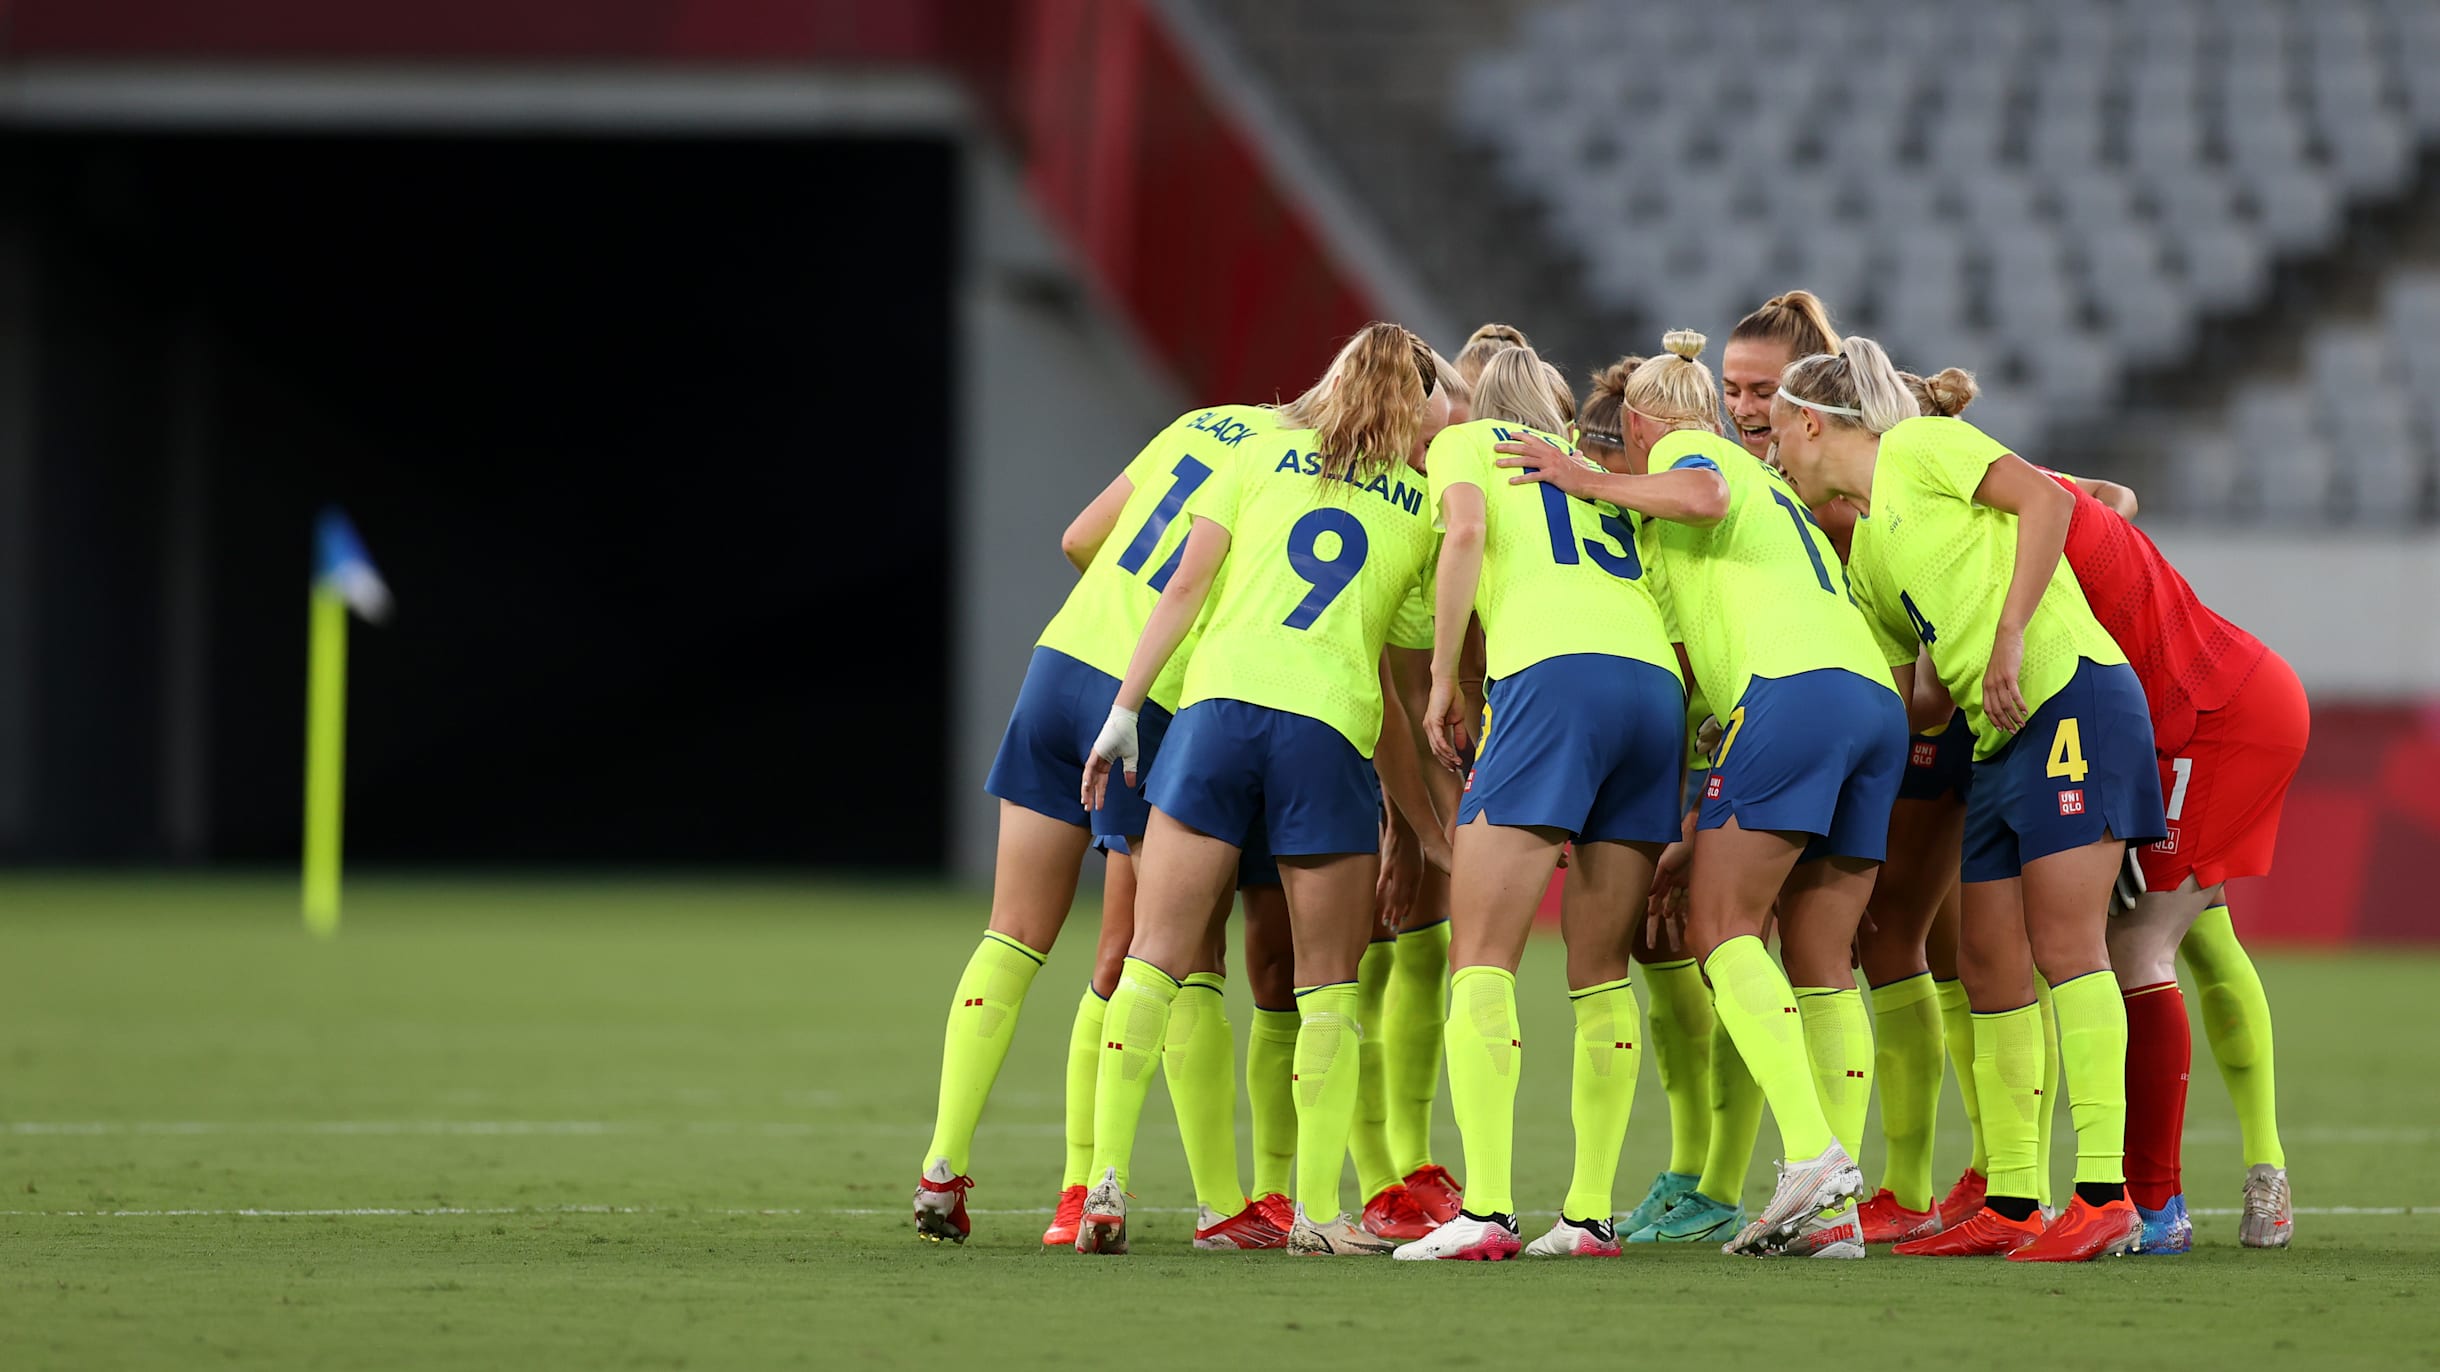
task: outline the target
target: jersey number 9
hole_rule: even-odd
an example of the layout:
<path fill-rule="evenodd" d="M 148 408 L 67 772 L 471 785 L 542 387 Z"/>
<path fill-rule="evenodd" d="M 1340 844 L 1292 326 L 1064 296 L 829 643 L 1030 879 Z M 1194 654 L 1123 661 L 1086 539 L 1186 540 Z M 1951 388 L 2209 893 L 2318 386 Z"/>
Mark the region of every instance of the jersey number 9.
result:
<path fill-rule="evenodd" d="M 1361 571 L 1368 553 L 1369 539 L 1362 522 L 1348 510 L 1324 507 L 1307 512 L 1292 527 L 1285 547 L 1292 570 L 1312 587 L 1283 622 L 1286 627 L 1306 631 Z M 1319 542 L 1325 532 L 1337 535 L 1337 550 L 1326 559 L 1319 554 Z"/>

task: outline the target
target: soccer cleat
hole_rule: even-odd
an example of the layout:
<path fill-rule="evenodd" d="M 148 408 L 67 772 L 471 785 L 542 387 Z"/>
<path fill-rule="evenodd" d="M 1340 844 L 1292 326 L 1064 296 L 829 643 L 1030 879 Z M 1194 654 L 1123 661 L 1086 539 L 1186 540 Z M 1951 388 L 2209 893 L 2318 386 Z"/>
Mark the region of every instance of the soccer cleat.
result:
<path fill-rule="evenodd" d="M 1402 1182 L 1416 1206 L 1436 1225 L 1452 1222 L 1462 1211 L 1463 1190 L 1456 1180 L 1443 1168 L 1435 1164 L 1426 1164 L 1405 1177 Z"/>
<path fill-rule="evenodd" d="M 2190 1252 L 2193 1246 L 2192 1227 L 2184 1197 L 2180 1194 L 2172 1196 L 2163 1208 L 2149 1211 L 2138 1205 L 2137 1212 L 2142 1222 L 2142 1230 L 2135 1252 L 2144 1255 L 2175 1255 Z"/>
<path fill-rule="evenodd" d="M 1748 1228 L 1749 1235 L 1758 1231 L 1758 1242 L 1777 1245 L 1793 1239 L 1800 1224 L 1813 1216 L 1863 1194 L 1862 1173 L 1835 1140 L 1815 1158 L 1777 1163 L 1778 1182 L 1771 1200 Z"/>
<path fill-rule="evenodd" d="M 2035 1241 L 2007 1255 L 2011 1262 L 2080 1262 L 2102 1257 L 2120 1257 L 2133 1250 L 2143 1231 L 2143 1223 L 2131 1201 L 2123 1196 L 2102 1206 L 2094 1206 L 2078 1195 L 2060 1217 L 2049 1225 Z"/>
<path fill-rule="evenodd" d="M 1199 1250 L 1257 1250 L 1281 1248 L 1287 1244 L 1288 1233 L 1286 1227 L 1275 1223 L 1270 1212 L 1259 1202 L 1250 1202 L 1237 1214 L 1223 1218 L 1207 1207 L 1202 1208 L 1192 1246 Z"/>
<path fill-rule="evenodd" d="M 1458 1261 L 1501 1261 L 1517 1256 L 1522 1246 L 1515 1216 L 1504 1213 L 1479 1219 L 1461 1212 L 1458 1217 L 1432 1231 L 1430 1235 L 1398 1247 L 1392 1257 L 1407 1261 L 1449 1260 Z"/>
<path fill-rule="evenodd" d="M 920 1176 L 913 1200 L 913 1222 L 919 1237 L 936 1243 L 945 1240 L 962 1244 L 971 1234 L 971 1226 L 965 1205 L 965 1193 L 973 1184 L 972 1179 L 953 1172 L 946 1158 L 935 1158 Z"/>
<path fill-rule="evenodd" d="M 1342 1214 L 1320 1223 L 1311 1220 L 1300 1206 L 1296 1206 L 1287 1244 L 1290 1253 L 1302 1255 L 1337 1256 L 1375 1256 L 1390 1253 L 1396 1245 L 1362 1229 Z"/>
<path fill-rule="evenodd" d="M 1087 1191 L 1084 1185 L 1065 1187 L 1060 1195 L 1051 1224 L 1044 1231 L 1042 1241 L 1045 1247 L 1069 1247 L 1074 1244 Z"/>
<path fill-rule="evenodd" d="M 1659 1221 L 1680 1198 L 1693 1192 L 1699 1181 L 1698 1175 L 1665 1171 L 1656 1176 L 1643 1200 L 1625 1217 L 1617 1221 L 1617 1229 L 1630 1235 Z"/>
<path fill-rule="evenodd" d="M 1528 1257 L 1618 1257 L 1622 1252 L 1613 1223 L 1605 1220 L 1575 1221 L 1562 1215 L 1547 1233 L 1533 1241 L 1524 1251 Z"/>
<path fill-rule="evenodd" d="M 1116 1179 L 1115 1169 L 1107 1169 L 1103 1178 L 1092 1186 L 1082 1206 L 1075 1246 L 1077 1253 L 1113 1255 L 1128 1253 L 1125 1217 L 1125 1194 Z"/>
<path fill-rule="evenodd" d="M 1293 1227 L 1295 1215 L 1294 1202 L 1286 1195 L 1277 1191 L 1255 1198 L 1252 1205 L 1261 1211 L 1266 1220 L 1284 1235 Z"/>
<path fill-rule="evenodd" d="M 1686 1243 L 1710 1240 L 1724 1232 L 1733 1233 L 1745 1222 L 1743 1207 L 1716 1201 L 1698 1191 L 1689 1191 L 1674 1204 L 1660 1220 L 1632 1232 L 1626 1241 L 1632 1243 Z"/>
<path fill-rule="evenodd" d="M 1403 1183 L 1392 1183 L 1369 1201 L 1362 1212 L 1361 1224 L 1364 1229 L 1380 1238 L 1402 1243 L 1423 1238 L 1434 1230 L 1436 1222 L 1419 1206 Z"/>
<path fill-rule="evenodd" d="M 1944 1228 L 1938 1207 L 1924 1211 L 1909 1210 L 1897 1203 L 1893 1193 L 1884 1187 L 1859 1208 L 1859 1219 L 1863 1242 L 1870 1244 L 1898 1243 L 1931 1236 Z"/>
<path fill-rule="evenodd" d="M 1962 1174 L 1949 1193 L 1934 1206 L 1940 1217 L 1943 1229 L 1956 1228 L 1983 1208 L 1987 1193 L 1988 1178 L 1970 1167 Z"/>
<path fill-rule="evenodd" d="M 1892 1251 L 1898 1256 L 1943 1257 L 2008 1256 L 2040 1238 L 2044 1231 L 2040 1218 L 2031 1216 L 2022 1221 L 2011 1220 L 1986 1205 L 1935 1235 L 1897 1245 Z"/>
<path fill-rule="evenodd" d="M 2283 1248 L 2289 1245 L 2292 1234 L 2293 1209 L 2287 1173 L 2283 1167 L 2258 1164 L 2248 1169 L 2243 1191 L 2243 1206 L 2240 1222 L 2240 1242 L 2250 1248 Z"/>
<path fill-rule="evenodd" d="M 1850 1198 L 1800 1220 L 1791 1236 L 1777 1241 L 1767 1241 L 1759 1223 L 1748 1225 L 1738 1237 L 1723 1246 L 1723 1252 L 1731 1256 L 1861 1259 L 1867 1256 L 1856 1204 Z"/>

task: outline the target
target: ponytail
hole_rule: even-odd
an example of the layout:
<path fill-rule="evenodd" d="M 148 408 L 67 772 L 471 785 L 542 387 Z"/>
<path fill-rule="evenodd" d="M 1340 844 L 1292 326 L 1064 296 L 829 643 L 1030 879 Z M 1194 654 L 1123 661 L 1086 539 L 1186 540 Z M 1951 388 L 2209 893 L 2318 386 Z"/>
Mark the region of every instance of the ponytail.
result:
<path fill-rule="evenodd" d="M 1973 373 L 1957 368 L 1947 368 L 1928 378 L 1909 373 L 1900 373 L 1900 379 L 1915 400 L 1922 415 L 1938 417 L 1954 417 L 1960 415 L 1979 394 L 1978 381 Z"/>
<path fill-rule="evenodd" d="M 1387 468 L 1405 460 L 1419 433 L 1424 407 L 1439 381 L 1438 358 L 1419 338 L 1397 324 L 1377 322 L 1366 325 L 1343 346 L 1320 380 L 1304 394 L 1278 409 L 1283 426 L 1314 429 L 1325 482 L 1342 480 L 1354 472 Z"/>
<path fill-rule="evenodd" d="M 1853 336 L 1843 341 L 1836 355 L 1818 353 L 1792 362 L 1782 373 L 1778 398 L 1821 414 L 1827 423 L 1861 427 L 1877 436 L 1922 412 L 1882 347 L 1871 338 Z"/>
<path fill-rule="evenodd" d="M 1793 290 L 1773 297 L 1737 323 L 1729 336 L 1729 342 L 1762 341 L 1784 346 L 1791 358 L 1838 353 L 1842 341 L 1823 302 L 1809 291 Z"/>

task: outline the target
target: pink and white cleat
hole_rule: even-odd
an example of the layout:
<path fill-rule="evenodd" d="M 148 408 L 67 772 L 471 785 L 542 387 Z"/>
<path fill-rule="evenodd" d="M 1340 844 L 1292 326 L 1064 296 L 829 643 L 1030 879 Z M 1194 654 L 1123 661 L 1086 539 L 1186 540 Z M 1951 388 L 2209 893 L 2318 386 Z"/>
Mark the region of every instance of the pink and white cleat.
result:
<path fill-rule="evenodd" d="M 1562 1215 L 1550 1230 L 1525 1248 L 1524 1255 L 1538 1257 L 1618 1257 L 1622 1251 L 1612 1223 L 1606 1220 L 1576 1221 Z"/>
<path fill-rule="evenodd" d="M 1443 1260 L 1468 1261 L 1500 1261 L 1515 1257 L 1523 1250 L 1515 1216 L 1501 1213 L 1482 1220 L 1461 1211 L 1458 1217 L 1436 1228 L 1430 1235 L 1398 1247 L 1391 1256 L 1399 1260 L 1416 1261 Z"/>
<path fill-rule="evenodd" d="M 1075 1248 L 1078 1253 L 1112 1255 L 1128 1253 L 1125 1217 L 1125 1194 L 1117 1181 L 1114 1169 L 1107 1169 L 1103 1178 L 1089 1189 L 1079 1219 Z"/>
<path fill-rule="evenodd" d="M 970 1236 L 971 1226 L 965 1205 L 965 1193 L 974 1184 L 970 1178 L 955 1173 L 946 1158 L 935 1158 L 919 1176 L 917 1189 L 913 1197 L 913 1223 L 920 1238 L 933 1242 L 949 1241 L 962 1244 Z"/>

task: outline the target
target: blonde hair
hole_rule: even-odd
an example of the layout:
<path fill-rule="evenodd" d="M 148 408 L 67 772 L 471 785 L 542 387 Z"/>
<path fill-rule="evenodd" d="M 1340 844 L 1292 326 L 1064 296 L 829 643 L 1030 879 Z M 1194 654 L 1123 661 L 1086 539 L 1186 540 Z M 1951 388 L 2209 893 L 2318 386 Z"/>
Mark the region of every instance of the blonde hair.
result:
<path fill-rule="evenodd" d="M 1718 433 L 1721 402 L 1717 385 L 1708 366 L 1697 360 L 1707 341 L 1701 333 L 1683 329 L 1667 332 L 1662 339 L 1664 352 L 1644 360 L 1628 377 L 1622 396 L 1622 408 L 1676 428 L 1699 428 Z"/>
<path fill-rule="evenodd" d="M 1484 368 L 1495 355 L 1510 348 L 1529 348 L 1530 344 L 1525 334 L 1513 326 L 1500 323 L 1487 323 L 1474 330 L 1456 356 L 1453 365 L 1469 387 L 1477 384 Z"/>
<path fill-rule="evenodd" d="M 1473 389 L 1471 381 L 1461 374 L 1452 362 L 1433 350 L 1432 357 L 1440 391 L 1445 395 L 1452 406 L 1462 405 L 1471 406 L 1473 398 Z"/>
<path fill-rule="evenodd" d="M 1541 361 L 1540 370 L 1553 402 L 1565 423 L 1573 423 L 1577 414 L 1576 398 L 1563 373 L 1554 365 L 1546 361 Z"/>
<path fill-rule="evenodd" d="M 1631 354 L 1592 374 L 1591 387 L 1577 417 L 1579 444 L 1623 450 L 1624 393 L 1630 376 L 1646 359 Z"/>
<path fill-rule="evenodd" d="M 1912 373 L 1899 373 L 1899 379 L 1914 399 L 1922 415 L 1937 417 L 1954 417 L 1962 413 L 1979 394 L 1979 384 L 1973 372 L 1951 367 L 1926 378 Z"/>
<path fill-rule="evenodd" d="M 1793 290 L 1773 297 L 1738 322 L 1729 334 L 1729 342 L 1756 341 L 1776 343 L 1786 348 L 1791 359 L 1818 354 L 1837 354 L 1842 341 L 1823 302 L 1809 291 Z"/>
<path fill-rule="evenodd" d="M 1563 433 L 1567 421 L 1558 411 L 1546 374 L 1548 367 L 1529 346 L 1503 349 L 1488 360 L 1476 384 L 1472 411 L 1477 419 L 1504 420 L 1554 434 Z"/>
<path fill-rule="evenodd" d="M 1808 402 L 1827 424 L 1861 427 L 1877 436 L 1922 412 L 1880 344 L 1867 337 L 1846 338 L 1836 355 L 1816 354 L 1798 359 L 1783 370 L 1778 395 L 1793 406 Z M 1836 410 L 1851 410 L 1855 414 L 1840 414 Z"/>
<path fill-rule="evenodd" d="M 1420 431 L 1423 410 L 1438 383 L 1438 359 L 1429 346 L 1405 328 L 1392 323 L 1374 321 L 1347 340 L 1319 380 L 1298 398 L 1276 408 L 1284 427 L 1315 429 L 1323 482 L 1337 481 L 1353 473 L 1386 470 L 1406 460 Z"/>

